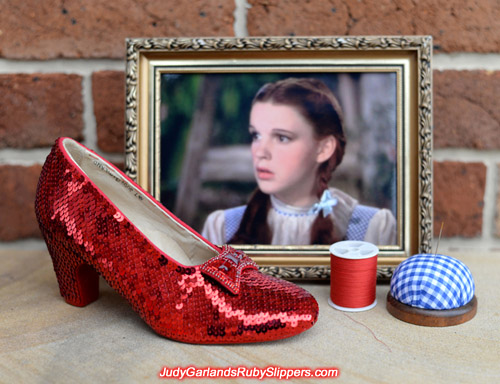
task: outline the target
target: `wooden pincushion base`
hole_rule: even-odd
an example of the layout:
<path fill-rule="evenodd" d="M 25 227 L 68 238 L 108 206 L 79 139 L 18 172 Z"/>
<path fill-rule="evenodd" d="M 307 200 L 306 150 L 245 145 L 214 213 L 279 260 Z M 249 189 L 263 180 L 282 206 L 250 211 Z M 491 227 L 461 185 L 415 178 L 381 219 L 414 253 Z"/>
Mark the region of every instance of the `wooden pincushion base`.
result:
<path fill-rule="evenodd" d="M 454 309 L 442 310 L 432 310 L 413 307 L 409 306 L 398 301 L 389 292 L 387 296 L 387 309 L 392 315 L 400 320 L 410 323 L 423 326 L 440 327 L 456 325 L 461 324 L 473 318 L 477 311 L 477 300 L 475 296 L 466 305 Z"/>

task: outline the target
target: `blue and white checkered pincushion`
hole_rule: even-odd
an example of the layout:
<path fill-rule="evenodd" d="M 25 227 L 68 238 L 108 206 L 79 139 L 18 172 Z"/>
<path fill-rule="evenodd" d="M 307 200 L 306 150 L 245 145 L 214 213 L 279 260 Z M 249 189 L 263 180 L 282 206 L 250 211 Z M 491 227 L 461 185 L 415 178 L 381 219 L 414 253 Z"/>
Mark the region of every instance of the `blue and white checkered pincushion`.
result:
<path fill-rule="evenodd" d="M 457 308 L 466 304 L 473 298 L 475 287 L 473 278 L 467 266 L 460 261 L 449 256 L 430 254 L 419 254 L 411 257 L 402 262 L 395 270 L 391 280 L 390 289 L 391 295 L 400 302 L 407 305 L 424 309 L 443 310 Z"/>

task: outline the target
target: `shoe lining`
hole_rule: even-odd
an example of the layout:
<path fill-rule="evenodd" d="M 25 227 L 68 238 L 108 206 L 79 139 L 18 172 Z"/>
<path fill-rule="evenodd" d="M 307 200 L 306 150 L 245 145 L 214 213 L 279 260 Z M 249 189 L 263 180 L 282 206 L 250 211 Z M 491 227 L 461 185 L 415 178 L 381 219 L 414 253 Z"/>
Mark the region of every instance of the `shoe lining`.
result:
<path fill-rule="evenodd" d="M 203 239 L 196 236 L 173 219 L 150 198 L 132 184 L 100 157 L 94 155 L 81 146 L 71 140 L 65 140 L 63 144 L 69 155 L 81 170 L 126 217 L 140 231 L 158 248 L 164 253 L 183 265 L 189 266 L 201 264 L 217 254 L 216 250 L 206 243 Z"/>

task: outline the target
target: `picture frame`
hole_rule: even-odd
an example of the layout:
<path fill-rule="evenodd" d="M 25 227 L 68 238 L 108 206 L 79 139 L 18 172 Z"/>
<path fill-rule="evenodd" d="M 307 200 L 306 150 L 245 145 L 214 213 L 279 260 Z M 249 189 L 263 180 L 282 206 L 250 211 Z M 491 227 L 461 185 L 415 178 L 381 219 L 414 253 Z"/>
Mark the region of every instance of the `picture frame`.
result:
<path fill-rule="evenodd" d="M 378 124 L 386 133 L 381 142 L 393 142 L 383 151 L 392 153 L 391 171 L 379 173 L 389 180 L 381 189 L 393 184 L 392 194 L 381 200 L 395 215 L 397 232 L 395 244 L 378 244 L 379 250 L 377 272 L 379 280 L 389 279 L 396 265 L 413 254 L 430 252 L 432 243 L 432 38 L 428 36 L 327 36 L 322 37 L 174 38 L 127 38 L 125 157 L 125 173 L 176 214 L 173 207 L 161 199 L 162 192 L 168 195 L 168 171 L 175 161 L 162 159 L 162 136 L 177 129 L 169 126 L 165 115 L 172 116 L 173 100 L 174 89 L 191 90 L 190 96 L 179 96 L 176 112 L 196 103 L 208 99 L 201 96 L 204 89 L 207 96 L 216 94 L 208 79 L 219 78 L 214 83 L 237 83 L 232 89 L 227 85 L 225 98 L 231 102 L 248 98 L 240 89 L 253 87 L 240 84 L 258 84 L 270 79 L 296 76 L 319 77 L 335 87 L 358 92 L 363 81 L 373 85 L 363 89 L 367 105 L 357 101 L 358 111 L 351 114 L 351 126 L 355 126 L 352 116 L 362 115 L 358 106 L 375 105 L 377 98 L 383 100 L 388 120 L 370 119 L 370 124 L 364 123 L 369 136 Z M 285 279 L 329 279 L 329 245 L 275 245 L 247 244 L 234 247 L 244 251 L 256 261 L 263 272 Z M 191 155 L 180 155 L 181 163 L 189 162 L 197 171 L 193 174 L 200 176 L 202 164 L 204 174 L 218 175 L 221 170 L 232 175 L 227 182 L 240 183 L 239 175 L 249 178 L 246 171 L 228 172 L 228 162 L 217 162 L 216 151 L 210 151 L 210 147 L 185 149 L 189 132 L 182 135 L 183 139 L 169 139 L 173 146 L 163 152 L 168 153 L 185 151 Z M 175 182 L 188 206 L 192 205 L 187 197 L 197 195 L 205 177 L 192 177 L 193 173 L 187 180 Z M 362 163 L 344 173 L 347 185 L 360 184 L 352 178 L 366 168 Z M 385 84 L 385 97 L 374 96 L 373 83 Z M 225 141 L 227 124 L 218 130 L 219 140 Z M 208 130 L 198 123 L 196 135 L 203 135 Z M 357 154 L 366 152 L 361 140 Z M 248 111 L 237 110 L 236 116 L 248 115 Z M 241 150 L 241 157 L 249 159 L 249 152 Z M 375 144 L 375 149 L 386 148 L 387 144 Z M 248 124 L 248 117 L 241 117 L 243 126 Z M 200 233 L 202 229 L 185 220 Z M 182 169 L 177 156 L 176 170 Z M 237 105 L 248 105 L 248 100 Z M 346 123 L 349 115 L 344 110 Z M 206 144 L 211 138 L 204 138 Z"/>

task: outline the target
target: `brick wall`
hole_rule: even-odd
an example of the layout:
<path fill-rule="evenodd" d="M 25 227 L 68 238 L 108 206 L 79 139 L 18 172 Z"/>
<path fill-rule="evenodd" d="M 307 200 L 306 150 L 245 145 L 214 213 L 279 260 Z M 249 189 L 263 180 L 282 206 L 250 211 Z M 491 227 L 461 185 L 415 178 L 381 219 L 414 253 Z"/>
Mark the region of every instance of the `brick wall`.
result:
<path fill-rule="evenodd" d="M 125 37 L 155 36 L 371 35 L 429 34 L 434 36 L 434 152 L 435 232 L 439 232 L 441 222 L 446 222 L 440 248 L 500 248 L 499 191 L 500 151 L 500 3 L 496 0 L 450 0 L 446 2 L 434 0 L 367 0 L 363 1 L 329 0 L 240 0 L 144 1 L 136 0 L 42 1 L 28 0 L 24 1 L 4 0 L 0 5 L 0 247 L 43 247 L 33 213 L 34 192 L 40 168 L 55 138 L 62 135 L 76 138 L 118 164 L 123 161 Z"/>

